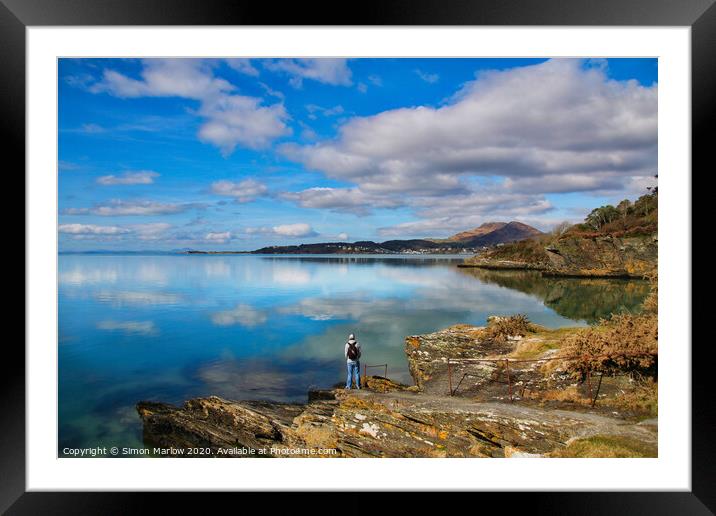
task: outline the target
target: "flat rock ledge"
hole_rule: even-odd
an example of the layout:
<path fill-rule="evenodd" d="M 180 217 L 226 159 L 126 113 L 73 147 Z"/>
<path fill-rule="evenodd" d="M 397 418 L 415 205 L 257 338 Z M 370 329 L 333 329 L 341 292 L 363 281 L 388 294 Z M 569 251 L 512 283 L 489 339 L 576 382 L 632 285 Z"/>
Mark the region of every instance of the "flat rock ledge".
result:
<path fill-rule="evenodd" d="M 532 334 L 525 336 L 509 336 L 502 342 L 485 339 L 482 332 L 484 327 L 465 325 L 457 325 L 429 334 L 409 336 L 405 340 L 405 350 L 411 375 L 419 391 L 432 394 L 449 396 L 452 388 L 454 396 L 473 398 L 480 401 L 509 401 L 508 374 L 514 399 L 520 399 L 520 394 L 528 390 L 532 392 L 547 389 L 564 388 L 577 385 L 576 381 L 558 367 L 550 368 L 549 373 L 542 370 L 545 362 L 531 361 L 512 362 L 508 370 L 505 366 L 505 359 L 515 360 L 514 352 L 521 346 L 538 345 L 550 339 Z M 545 359 L 555 356 L 558 350 L 550 348 L 532 359 Z M 448 359 L 452 363 L 448 369 Z"/>
<path fill-rule="evenodd" d="M 541 400 L 554 408 L 572 409 L 576 400 L 584 408 L 594 396 L 598 397 L 598 411 L 620 417 L 640 418 L 645 415 L 632 410 L 607 408 L 611 402 L 625 395 L 635 395 L 639 384 L 627 375 L 593 377 L 591 391 L 586 381 L 581 382 L 569 372 L 558 343 L 569 331 L 578 331 L 578 328 L 564 329 L 556 336 L 549 330 L 506 337 L 502 342 L 485 338 L 484 327 L 460 324 L 432 333 L 406 337 L 404 347 L 411 375 L 419 392 L 432 395 L 468 398 L 482 402 L 515 402 Z M 560 401 L 560 395 L 569 392 L 575 399 L 567 397 Z"/>
<path fill-rule="evenodd" d="M 220 450 L 229 451 L 239 448 L 262 449 L 266 457 L 521 457 L 544 456 L 567 445 L 573 440 L 598 435 L 620 436 L 656 445 L 657 429 L 655 424 L 636 424 L 594 414 L 528 407 L 515 404 L 487 402 L 415 392 L 415 388 L 396 384 L 384 378 L 369 378 L 369 389 L 347 391 L 342 389 L 311 391 L 307 404 L 296 404 L 248 401 L 232 401 L 214 397 L 191 399 L 179 407 L 153 402 L 139 402 L 137 410 L 144 424 L 144 439 L 146 445 L 179 448 L 211 448 L 214 456 L 221 456 Z"/>

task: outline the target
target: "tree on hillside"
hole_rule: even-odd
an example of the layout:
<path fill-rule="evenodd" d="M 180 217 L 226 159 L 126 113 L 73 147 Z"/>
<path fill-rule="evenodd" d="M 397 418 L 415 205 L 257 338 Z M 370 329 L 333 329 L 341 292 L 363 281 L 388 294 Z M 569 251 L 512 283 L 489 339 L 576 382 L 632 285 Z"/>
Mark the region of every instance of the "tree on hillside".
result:
<path fill-rule="evenodd" d="M 623 221 L 625 218 L 626 220 L 627 215 L 631 212 L 632 208 L 632 204 L 630 200 L 626 199 L 623 199 L 617 206 L 617 210 L 621 213 Z"/>
<path fill-rule="evenodd" d="M 621 215 L 618 209 L 611 205 L 606 205 L 595 209 L 585 218 L 585 222 L 591 227 L 596 230 L 598 230 L 603 226 L 617 219 Z"/>
<path fill-rule="evenodd" d="M 650 213 L 657 209 L 658 205 L 658 195 L 654 193 L 650 193 L 642 196 L 637 199 L 634 203 L 633 210 L 636 215 L 641 216 L 646 216 Z"/>
<path fill-rule="evenodd" d="M 553 228 L 552 233 L 555 237 L 559 237 L 563 235 L 572 227 L 571 223 L 567 221 L 563 221 Z"/>
<path fill-rule="evenodd" d="M 658 185 L 646 187 L 649 193 L 638 198 L 633 205 L 633 212 L 638 216 L 647 216 L 658 208 Z M 655 174 L 653 178 L 658 179 L 658 174 Z"/>

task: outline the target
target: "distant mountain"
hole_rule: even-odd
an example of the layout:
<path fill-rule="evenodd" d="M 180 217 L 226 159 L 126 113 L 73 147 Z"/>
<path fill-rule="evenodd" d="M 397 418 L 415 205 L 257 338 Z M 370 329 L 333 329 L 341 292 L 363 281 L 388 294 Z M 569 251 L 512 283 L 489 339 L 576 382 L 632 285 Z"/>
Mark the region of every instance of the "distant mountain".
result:
<path fill-rule="evenodd" d="M 501 243 L 508 243 L 523 240 L 541 235 L 542 232 L 531 226 L 515 221 L 507 223 L 501 222 L 492 222 L 486 223 L 477 228 L 454 235 L 447 240 L 451 242 L 458 242 L 463 244 L 467 247 L 478 247 L 489 246 Z"/>
<path fill-rule="evenodd" d="M 476 228 L 456 234 L 446 239 L 450 241 L 459 241 L 468 240 L 475 237 L 483 236 L 489 233 L 502 228 L 508 224 L 504 222 L 487 222 Z"/>
<path fill-rule="evenodd" d="M 542 232 L 533 227 L 516 221 L 508 222 L 492 222 L 486 223 L 477 228 L 454 235 L 446 239 L 426 239 L 392 240 L 378 243 L 371 241 L 360 241 L 352 243 L 342 242 L 303 244 L 288 246 L 269 246 L 251 252 L 255 254 L 349 254 L 376 253 L 381 254 L 404 253 L 451 253 L 469 251 L 498 244 L 514 242 L 541 235 Z"/>

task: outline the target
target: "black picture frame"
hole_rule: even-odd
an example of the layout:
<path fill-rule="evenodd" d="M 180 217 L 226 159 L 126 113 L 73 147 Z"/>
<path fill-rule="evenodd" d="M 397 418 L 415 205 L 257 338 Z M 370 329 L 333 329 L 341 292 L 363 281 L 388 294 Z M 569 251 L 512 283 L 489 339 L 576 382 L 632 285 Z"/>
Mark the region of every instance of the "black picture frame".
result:
<path fill-rule="evenodd" d="M 706 163 L 713 136 L 707 125 L 716 110 L 716 0 L 497 0 L 483 1 L 433 0 L 364 0 L 360 5 L 286 2 L 279 4 L 221 0 L 0 0 L 0 109 L 3 140 L 17 171 L 25 167 L 25 31 L 28 26 L 121 25 L 420 25 L 691 26 L 692 62 L 692 148 L 693 168 Z M 502 505 L 508 498 L 510 511 L 523 507 L 533 513 L 566 514 L 710 514 L 716 510 L 716 488 L 713 404 L 709 398 L 712 388 L 708 346 L 692 347 L 692 492 L 532 493 L 479 493 L 479 507 L 489 507 L 490 500 Z M 98 514 L 143 512 L 149 508 L 147 498 L 161 498 L 166 513 L 172 504 L 181 504 L 184 510 L 191 507 L 185 496 L 176 494 L 102 493 L 53 493 L 25 492 L 25 354 L 18 341 L 7 339 L 5 349 L 0 407 L 3 423 L 0 441 L 0 510 L 13 514 Z M 423 503 L 421 495 L 402 502 L 403 511 Z M 341 507 L 331 504 L 334 511 L 344 512 Z M 292 503 L 302 504 L 295 494 Z"/>

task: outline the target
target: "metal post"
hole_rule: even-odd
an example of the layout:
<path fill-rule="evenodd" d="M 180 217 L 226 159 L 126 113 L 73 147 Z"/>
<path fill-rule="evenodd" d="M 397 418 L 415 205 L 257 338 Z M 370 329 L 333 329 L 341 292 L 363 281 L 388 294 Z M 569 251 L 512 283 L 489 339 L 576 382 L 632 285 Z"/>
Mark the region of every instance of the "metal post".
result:
<path fill-rule="evenodd" d="M 449 358 L 447 359 L 448 373 L 449 391 L 451 397 L 453 395 L 452 382 L 452 371 L 450 359 Z"/>
<path fill-rule="evenodd" d="M 388 377 L 387 376 L 388 365 L 386 362 L 385 367 L 385 372 L 384 376 L 387 380 Z"/>
<path fill-rule="evenodd" d="M 508 388 L 508 393 L 511 403 L 513 400 L 511 386 L 511 382 L 509 368 L 509 359 L 505 359 Z"/>
<path fill-rule="evenodd" d="M 595 406 L 598 396 L 602 381 L 602 379 L 604 374 L 603 371 L 600 375 L 596 393 L 592 401 L 591 406 L 593 408 Z"/>

